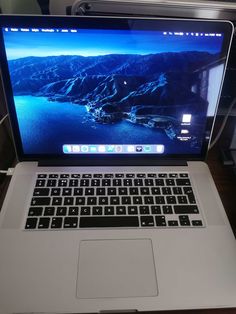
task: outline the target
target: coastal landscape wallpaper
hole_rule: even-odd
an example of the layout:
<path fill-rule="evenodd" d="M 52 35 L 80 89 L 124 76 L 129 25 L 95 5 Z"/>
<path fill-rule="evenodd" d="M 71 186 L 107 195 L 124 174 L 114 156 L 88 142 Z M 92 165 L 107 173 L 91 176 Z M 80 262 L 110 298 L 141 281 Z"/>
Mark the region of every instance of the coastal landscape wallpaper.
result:
<path fill-rule="evenodd" d="M 214 109 L 215 104 L 209 104 L 212 99 L 209 90 L 220 84 L 221 76 L 212 78 L 211 71 L 219 68 L 222 73 L 219 57 L 222 39 L 220 38 L 165 36 L 161 32 L 123 31 L 82 30 L 75 33 L 63 33 L 59 32 L 45 33 L 5 32 L 6 49 L 18 121 L 25 153 L 32 154 L 62 154 L 62 145 L 70 144 L 164 144 L 166 154 L 181 153 L 199 153 L 202 143 L 202 138 L 209 111 L 209 105 Z M 183 127 L 182 118 L 184 114 L 191 115 L 191 124 Z M 190 134 L 186 141 L 181 133 L 182 128 Z"/>

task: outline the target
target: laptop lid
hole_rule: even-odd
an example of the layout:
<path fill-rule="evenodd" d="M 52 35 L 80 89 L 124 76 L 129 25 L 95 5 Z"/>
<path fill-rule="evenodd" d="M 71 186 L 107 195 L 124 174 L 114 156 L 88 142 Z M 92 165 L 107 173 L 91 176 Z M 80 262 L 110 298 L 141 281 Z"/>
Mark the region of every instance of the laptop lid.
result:
<path fill-rule="evenodd" d="M 148 164 L 162 160 L 196 160 L 203 159 L 207 151 L 225 70 L 233 28 L 231 22 L 196 20 L 166 19 L 83 17 L 1 16 L 1 32 L 0 36 L 2 73 L 8 106 L 17 152 L 20 160 L 53 160 L 93 163 L 131 163 Z"/>

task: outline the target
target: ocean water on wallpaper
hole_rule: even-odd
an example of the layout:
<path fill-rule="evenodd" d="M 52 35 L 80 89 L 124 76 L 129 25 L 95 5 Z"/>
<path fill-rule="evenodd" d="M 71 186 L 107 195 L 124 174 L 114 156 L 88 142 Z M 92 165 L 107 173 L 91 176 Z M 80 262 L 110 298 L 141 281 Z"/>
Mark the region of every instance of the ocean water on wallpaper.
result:
<path fill-rule="evenodd" d="M 50 102 L 46 97 L 24 96 L 15 96 L 16 109 L 20 126 L 24 149 L 28 153 L 38 152 L 42 151 L 45 153 L 62 153 L 62 144 L 81 144 L 86 143 L 97 144 L 102 143 L 115 144 L 124 142 L 128 144 L 139 144 L 140 142 L 145 144 L 152 143 L 172 143 L 163 132 L 151 129 L 124 121 L 116 124 L 100 124 L 95 122 L 90 119 L 85 107 L 67 102 Z"/>

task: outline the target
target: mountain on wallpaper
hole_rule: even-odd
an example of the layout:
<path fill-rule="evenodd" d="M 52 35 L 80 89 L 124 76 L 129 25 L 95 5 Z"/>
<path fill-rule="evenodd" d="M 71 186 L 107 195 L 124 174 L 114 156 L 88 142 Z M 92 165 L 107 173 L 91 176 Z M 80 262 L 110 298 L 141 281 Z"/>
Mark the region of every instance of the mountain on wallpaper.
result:
<path fill-rule="evenodd" d="M 9 61 L 12 82 L 15 95 L 30 95 L 47 97 L 50 101 L 65 102 L 70 102 L 80 105 L 86 105 L 94 120 L 103 123 L 113 123 L 121 119 L 128 119 L 132 122 L 146 124 L 152 127 L 155 123 L 150 124 L 150 119 L 145 117 L 165 115 L 175 117 L 183 111 L 197 115 L 205 112 L 207 103 L 197 94 L 192 92 L 191 88 L 199 82 L 199 75 L 198 70 L 217 60 L 218 56 L 205 52 L 193 52 L 165 53 L 144 55 L 120 54 L 87 57 L 77 56 L 27 57 Z"/>

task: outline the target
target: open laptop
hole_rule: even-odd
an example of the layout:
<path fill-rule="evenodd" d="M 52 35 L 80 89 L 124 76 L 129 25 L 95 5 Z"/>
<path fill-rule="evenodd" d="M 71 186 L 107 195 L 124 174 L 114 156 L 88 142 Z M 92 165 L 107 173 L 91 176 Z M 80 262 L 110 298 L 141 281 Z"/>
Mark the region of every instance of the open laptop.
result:
<path fill-rule="evenodd" d="M 198 20 L 78 17 L 0 16 L 1 34 L 0 38 L 2 75 L 16 149 L 19 158 L 0 215 L 0 313 L 64 313 L 138 311 L 230 307 L 236 307 L 236 255 L 235 240 L 220 199 L 207 166 L 204 162 L 210 138 L 230 46 L 233 28 L 230 22 Z"/>

